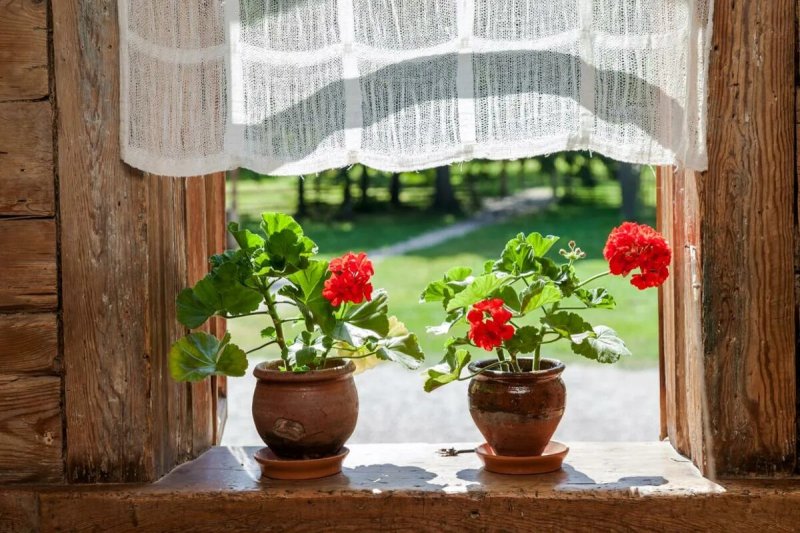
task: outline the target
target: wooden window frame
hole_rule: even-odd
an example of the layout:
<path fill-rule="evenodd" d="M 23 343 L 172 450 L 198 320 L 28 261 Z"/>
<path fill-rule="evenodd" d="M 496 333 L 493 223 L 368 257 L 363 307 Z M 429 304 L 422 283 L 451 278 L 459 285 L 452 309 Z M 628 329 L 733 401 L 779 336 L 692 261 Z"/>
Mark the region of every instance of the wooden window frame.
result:
<path fill-rule="evenodd" d="M 47 98 L 25 103 L 44 124 L 36 137 L 52 162 L 37 166 L 37 181 L 52 171 L 56 195 L 45 197 L 44 221 L 0 221 L 0 237 L 14 225 L 44 225 L 55 237 L 41 240 L 52 245 L 40 259 L 47 265 L 47 292 L 44 303 L 11 301 L 11 310 L 46 310 L 49 343 L 59 351 L 46 375 L 11 379 L 15 386 L 33 390 L 43 380 L 48 382 L 48 417 L 57 446 L 46 449 L 49 468 L 24 479 L 54 483 L 153 481 L 212 446 L 220 433 L 224 380 L 198 385 L 174 384 L 165 371 L 169 344 L 184 331 L 174 319 L 174 294 L 204 272 L 206 255 L 224 246 L 224 179 L 222 175 L 177 179 L 148 175 L 121 163 L 119 141 L 119 37 L 115 0 L 48 1 L 45 12 L 37 1 L 30 16 L 46 17 L 30 27 L 52 29 L 47 35 L 49 86 L 36 89 Z M 701 174 L 662 169 L 659 173 L 659 222 L 676 250 L 672 278 L 661 292 L 662 434 L 708 476 L 787 475 L 794 472 L 797 460 L 796 378 L 798 235 L 796 116 L 796 0 L 751 1 L 716 0 L 708 93 L 709 170 Z M 12 101 L 0 107 L 1 116 L 10 116 L 24 105 Z M 18 395 L 0 391 L 0 409 Z M 209 329 L 219 334 L 225 324 L 214 322 Z M 4 318 L 3 331 L 18 317 Z M 0 461 L 0 472 L 15 465 Z"/>

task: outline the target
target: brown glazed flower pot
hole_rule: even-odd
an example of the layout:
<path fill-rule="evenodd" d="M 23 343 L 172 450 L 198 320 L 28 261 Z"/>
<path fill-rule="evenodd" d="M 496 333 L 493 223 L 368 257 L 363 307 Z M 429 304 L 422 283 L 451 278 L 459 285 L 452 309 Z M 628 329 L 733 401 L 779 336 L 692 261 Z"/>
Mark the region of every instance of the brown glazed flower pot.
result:
<path fill-rule="evenodd" d="M 494 370 L 487 370 L 472 379 L 469 386 L 469 400 L 470 412 L 477 427 L 498 455 L 509 456 L 534 456 L 541 455 L 555 431 L 564 413 L 566 394 L 566 388 L 561 376 L 565 365 L 558 360 L 541 359 L 541 371 L 529 372 L 532 367 L 532 359 L 518 359 L 520 366 L 528 372 L 516 373 Z M 486 360 L 469 364 L 470 372 L 475 373 L 496 360 Z"/>
<path fill-rule="evenodd" d="M 355 429 L 358 413 L 358 396 L 353 377 L 355 366 L 352 361 L 332 359 L 328 361 L 325 369 L 299 373 L 280 371 L 281 361 L 262 362 L 255 367 L 254 374 L 258 380 L 253 399 L 253 417 L 257 431 L 263 440 L 278 457 L 290 459 L 313 459 L 337 454 Z"/>

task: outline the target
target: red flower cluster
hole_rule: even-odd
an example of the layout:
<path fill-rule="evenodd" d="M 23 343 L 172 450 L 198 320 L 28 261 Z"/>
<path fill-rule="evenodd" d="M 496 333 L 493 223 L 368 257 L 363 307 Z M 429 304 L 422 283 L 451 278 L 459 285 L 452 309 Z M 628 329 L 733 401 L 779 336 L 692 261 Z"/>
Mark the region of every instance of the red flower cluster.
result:
<path fill-rule="evenodd" d="M 340 257 L 331 260 L 328 268 L 332 275 L 324 282 L 323 295 L 336 308 L 344 302 L 360 303 L 366 300 L 371 300 L 373 287 L 369 280 L 374 273 L 372 264 L 364 252 L 357 254 L 350 252 Z"/>
<path fill-rule="evenodd" d="M 631 271 L 638 267 L 641 272 L 631 277 L 631 284 L 641 290 L 662 285 L 669 275 L 668 267 L 671 261 L 671 249 L 663 236 L 651 227 L 630 222 L 626 222 L 611 231 L 604 249 L 604 257 L 609 262 L 610 272 L 614 275 L 627 276 Z"/>
<path fill-rule="evenodd" d="M 503 300 L 498 298 L 484 300 L 474 305 L 467 316 L 470 326 L 468 337 L 479 347 L 491 351 L 513 336 L 515 331 L 513 326 L 507 324 L 513 315 L 504 306 Z"/>

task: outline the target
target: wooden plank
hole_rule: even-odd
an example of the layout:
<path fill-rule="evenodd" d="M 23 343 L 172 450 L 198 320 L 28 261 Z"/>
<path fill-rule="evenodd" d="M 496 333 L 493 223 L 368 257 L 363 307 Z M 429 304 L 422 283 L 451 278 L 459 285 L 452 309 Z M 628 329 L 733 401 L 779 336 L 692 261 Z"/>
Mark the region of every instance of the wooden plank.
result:
<path fill-rule="evenodd" d="M 36 376 L 30 377 L 0 376 L 0 483 L 25 481 L 43 483 L 63 481 L 61 398 L 61 378 L 53 376 Z"/>
<path fill-rule="evenodd" d="M 0 215 L 19 215 L 50 216 L 54 214 L 53 133 L 53 120 L 50 101 L 46 101 L 28 102 L 0 103 L 0 124 L 4 124 L 0 131 Z"/>
<path fill-rule="evenodd" d="M 52 3 L 55 84 L 59 118 L 57 123 L 62 282 L 63 332 L 67 441 L 67 476 L 72 481 L 146 481 L 160 475 L 155 466 L 151 410 L 163 407 L 152 403 L 152 365 L 146 336 L 148 271 L 147 181 L 141 173 L 121 163 L 119 139 L 119 96 L 117 4 L 114 0 L 84 0 Z"/>
<path fill-rule="evenodd" d="M 31 490 L 6 490 L 0 492 L 0 532 L 32 533 L 41 531 L 38 518 L 39 509 L 38 504 L 38 498 L 35 492 Z"/>
<path fill-rule="evenodd" d="M 40 0 L 1 0 L 0 5 L 0 101 L 29 100 L 43 98 L 49 94 L 48 66 L 47 3 Z"/>
<path fill-rule="evenodd" d="M 716 471 L 721 475 L 749 473 L 774 474 L 794 471 L 796 446 L 795 321 L 793 238 L 796 176 L 795 142 L 796 0 L 774 0 L 766 3 L 719 0 L 715 3 L 713 41 L 709 78 L 709 170 L 697 179 L 702 228 L 702 294 L 703 394 L 709 410 L 705 436 L 710 439 L 708 453 L 716 462 Z"/>
<path fill-rule="evenodd" d="M 659 347 L 658 357 L 659 379 L 659 406 L 660 422 L 659 439 L 662 440 L 668 438 L 667 392 L 666 375 L 665 345 L 667 337 L 665 333 L 665 317 L 670 311 L 665 310 L 665 286 L 658 286 L 658 321 L 659 335 L 658 339 Z M 660 167 L 656 169 L 656 229 L 665 235 L 666 227 L 672 226 L 664 219 L 665 203 L 669 198 L 665 193 L 666 184 L 664 174 L 668 169 Z"/>
<path fill-rule="evenodd" d="M 206 178 L 207 220 L 207 233 L 209 254 L 216 254 L 221 253 L 226 249 L 227 225 L 227 219 L 225 201 L 225 172 L 210 175 Z M 212 400 L 215 404 L 212 415 L 214 442 L 217 446 L 221 441 L 227 416 L 227 376 L 212 376 L 211 381 Z M 226 328 L 225 319 L 218 317 L 213 317 L 211 325 L 211 333 L 220 338 L 225 334 Z"/>
<path fill-rule="evenodd" d="M 194 285 L 208 273 L 209 240 L 208 201 L 206 194 L 206 180 L 210 181 L 209 177 L 199 177 L 186 178 L 186 206 L 185 213 L 188 286 Z M 191 384 L 193 428 L 193 451 L 200 453 L 214 444 L 214 412 L 216 402 L 213 397 L 211 379 Z M 199 329 L 208 333 L 212 333 L 213 322 L 209 321 Z"/>
<path fill-rule="evenodd" d="M 132 487 L 55 489 L 40 493 L 41 529 L 48 531 L 106 529 L 148 531 L 182 530 L 205 531 L 258 531 L 262 530 L 331 531 L 557 531 L 794 531 L 800 517 L 800 484 L 796 479 L 785 483 L 711 484 L 665 443 L 574 444 L 564 470 L 540 476 L 503 476 L 484 473 L 474 453 L 442 460 L 434 451 L 444 445 L 353 445 L 343 474 L 306 483 L 258 480 L 258 467 L 251 457 L 256 448 L 215 448 L 199 459 L 176 470 L 158 483 Z"/>
<path fill-rule="evenodd" d="M 796 383 L 800 389 L 800 217 L 796 217 L 794 226 L 795 244 L 794 250 L 795 264 L 795 284 L 794 291 L 796 310 L 795 317 L 796 337 L 796 352 L 797 356 L 795 373 Z M 800 391 L 796 398 L 796 424 L 797 432 L 796 455 L 796 465 L 800 465 Z M 800 213 L 800 150 L 797 150 L 796 157 L 796 167 L 795 171 L 797 179 L 796 208 L 796 213 Z M 795 90 L 796 113 L 795 124 L 796 139 L 800 139 L 800 85 Z M 800 39 L 798 39 L 798 45 L 800 48 Z"/>
<path fill-rule="evenodd" d="M 0 311 L 39 310 L 55 310 L 58 304 L 57 286 L 56 233 L 55 221 L 51 219 L 0 219 L 0 263 L 3 267 L 3 273 L 0 277 Z"/>
<path fill-rule="evenodd" d="M 59 371 L 58 355 L 57 318 L 55 314 L 49 313 L 40 314 L 18 314 L 0 315 L 0 372 L 6 374 L 37 373 L 41 372 L 54 373 Z"/>
<path fill-rule="evenodd" d="M 175 465 L 192 457 L 193 439 L 191 385 L 175 382 L 170 375 L 168 365 L 168 355 L 171 344 L 185 333 L 185 328 L 176 321 L 175 299 L 178 292 L 187 285 L 187 265 L 185 253 L 185 205 L 186 197 L 184 180 L 148 175 L 149 201 L 148 226 L 151 230 L 148 240 L 149 270 L 151 274 L 149 278 L 148 317 L 145 323 L 149 345 L 148 351 L 153 371 L 152 377 L 153 403 L 153 438 L 156 463 L 155 470 L 160 473 L 167 472 Z"/>

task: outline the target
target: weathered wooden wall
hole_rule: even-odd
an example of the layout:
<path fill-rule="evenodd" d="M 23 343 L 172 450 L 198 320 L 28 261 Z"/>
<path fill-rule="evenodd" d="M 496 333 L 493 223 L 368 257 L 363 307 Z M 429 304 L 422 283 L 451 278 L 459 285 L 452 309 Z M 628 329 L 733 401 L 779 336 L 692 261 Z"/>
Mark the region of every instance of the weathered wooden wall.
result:
<path fill-rule="evenodd" d="M 4 269 L 0 281 L 0 482 L 141 481 L 154 479 L 218 441 L 225 405 L 217 381 L 191 386 L 172 382 L 167 370 L 167 349 L 185 330 L 175 319 L 175 296 L 187 283 L 205 275 L 207 256 L 224 247 L 224 174 L 176 180 L 144 174 L 121 163 L 118 139 L 118 32 L 115 0 L 69 2 L 33 0 L 0 0 L 0 262 Z M 221 334 L 225 323 L 216 320 L 207 330 Z"/>
<path fill-rule="evenodd" d="M 167 357 L 170 344 L 185 331 L 175 319 L 175 297 L 179 290 L 205 273 L 209 251 L 220 248 L 218 227 L 224 226 L 222 175 L 177 179 L 142 174 L 120 160 L 117 1 L 110 0 L 53 1 L 55 80 L 59 118 L 57 133 L 63 317 L 63 356 L 65 369 L 66 471 L 69 481 L 144 481 L 156 479 L 179 463 L 196 456 L 214 443 L 214 415 L 217 403 L 209 383 L 193 385 L 175 383 L 168 374 Z"/>
<path fill-rule="evenodd" d="M 762 2 L 716 1 L 709 81 L 709 170 L 701 175 L 662 172 L 662 225 L 670 235 L 675 253 L 673 278 L 662 292 L 663 301 L 666 431 L 674 445 L 710 474 L 719 476 L 746 474 L 788 474 L 794 472 L 796 455 L 796 343 L 794 278 L 795 216 L 797 192 L 795 110 L 796 49 L 797 43 L 796 0 Z"/>
<path fill-rule="evenodd" d="M 35 0 L 0 1 L 0 263 L 2 270 L 0 277 L 0 482 L 59 482 L 64 480 L 62 390 L 62 362 L 59 352 L 59 324 L 57 222 L 56 217 L 53 128 L 53 96 L 51 92 L 47 3 Z"/>

